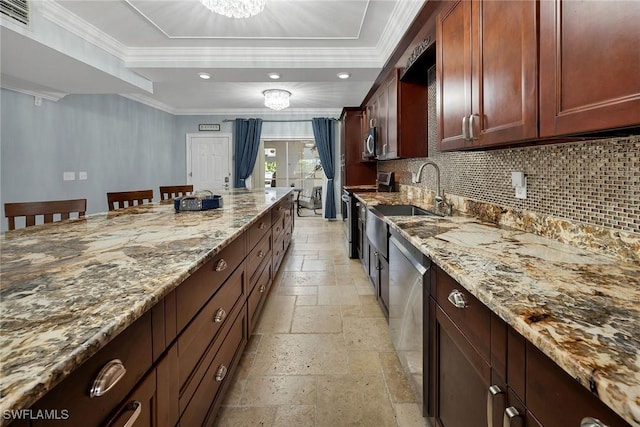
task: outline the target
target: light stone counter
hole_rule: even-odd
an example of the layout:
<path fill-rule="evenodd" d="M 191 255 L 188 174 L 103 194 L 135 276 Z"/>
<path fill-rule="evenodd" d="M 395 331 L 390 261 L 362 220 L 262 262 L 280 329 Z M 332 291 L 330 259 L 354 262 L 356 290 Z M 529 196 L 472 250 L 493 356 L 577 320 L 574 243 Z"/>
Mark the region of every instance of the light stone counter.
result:
<path fill-rule="evenodd" d="M 275 203 L 291 192 L 291 188 L 276 188 L 267 190 L 234 190 L 223 193 L 223 208 L 199 212 L 175 212 L 172 202 L 152 203 L 122 210 L 90 215 L 85 218 L 37 226 L 3 233 L 0 237 L 1 252 L 0 265 L 0 412 L 28 407 L 148 310 L 218 252 L 242 233 Z"/>
<path fill-rule="evenodd" d="M 595 384 L 599 398 L 633 426 L 640 426 L 640 266 L 529 233 L 484 222 L 469 216 L 438 217 L 424 216 L 404 217 L 385 217 L 386 222 L 516 330 L 530 341 L 588 389 Z M 360 193 L 355 196 L 369 206 L 380 204 L 422 204 L 399 193 Z"/>

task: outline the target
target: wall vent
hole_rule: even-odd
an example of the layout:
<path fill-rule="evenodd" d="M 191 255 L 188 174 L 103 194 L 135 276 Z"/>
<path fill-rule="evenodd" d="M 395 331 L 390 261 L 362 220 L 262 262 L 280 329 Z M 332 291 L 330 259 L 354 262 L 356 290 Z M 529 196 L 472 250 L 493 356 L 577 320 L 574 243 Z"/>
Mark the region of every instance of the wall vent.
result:
<path fill-rule="evenodd" d="M 0 0 L 0 14 L 4 15 L 12 20 L 25 26 L 29 26 L 29 7 L 28 0 Z"/>

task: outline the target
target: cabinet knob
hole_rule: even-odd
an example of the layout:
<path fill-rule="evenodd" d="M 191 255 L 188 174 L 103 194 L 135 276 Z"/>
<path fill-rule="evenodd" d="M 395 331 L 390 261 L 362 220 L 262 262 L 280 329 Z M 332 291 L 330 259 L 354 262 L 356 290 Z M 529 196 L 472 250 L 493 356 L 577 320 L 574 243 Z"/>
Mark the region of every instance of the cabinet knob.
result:
<path fill-rule="evenodd" d="M 215 379 L 217 382 L 221 382 L 225 377 L 227 373 L 227 367 L 223 364 L 221 364 L 218 369 L 215 376 Z"/>
<path fill-rule="evenodd" d="M 264 253 L 261 249 L 258 254 L 259 259 L 260 258 L 263 258 L 264 257 Z"/>
<path fill-rule="evenodd" d="M 607 427 L 606 425 L 599 420 L 595 418 L 591 417 L 586 417 L 581 420 L 581 422 L 580 427 Z"/>
<path fill-rule="evenodd" d="M 260 293 L 264 293 L 266 289 L 265 285 L 261 285 L 259 289 L 259 291 Z"/>
<path fill-rule="evenodd" d="M 264 229 L 266 228 L 266 224 L 263 222 L 261 222 L 259 226 L 259 229 Z"/>
<path fill-rule="evenodd" d="M 214 320 L 215 323 L 221 323 L 226 317 L 226 312 L 223 308 L 219 308 L 216 312 L 216 313 L 213 320 Z"/>
<path fill-rule="evenodd" d="M 226 269 L 228 265 L 226 261 L 224 259 L 220 259 L 216 264 L 215 269 L 215 271 L 219 272 L 224 270 Z"/>
<path fill-rule="evenodd" d="M 94 380 L 89 394 L 90 398 L 102 396 L 115 386 L 123 377 L 126 373 L 126 369 L 120 359 L 113 359 L 104 365 Z"/>
<path fill-rule="evenodd" d="M 456 289 L 452 290 L 448 297 L 448 301 L 453 304 L 456 308 L 460 308 L 462 309 L 466 307 L 468 305 L 462 292 Z"/>
<path fill-rule="evenodd" d="M 488 427 L 494 427 L 494 412 L 493 410 L 496 396 L 500 395 L 504 395 L 504 391 L 497 385 L 492 385 L 488 388 L 487 397 L 487 423 Z"/>
<path fill-rule="evenodd" d="M 522 416 L 518 410 L 512 406 L 505 409 L 504 413 L 503 422 L 503 427 L 513 427 L 522 425 Z"/>

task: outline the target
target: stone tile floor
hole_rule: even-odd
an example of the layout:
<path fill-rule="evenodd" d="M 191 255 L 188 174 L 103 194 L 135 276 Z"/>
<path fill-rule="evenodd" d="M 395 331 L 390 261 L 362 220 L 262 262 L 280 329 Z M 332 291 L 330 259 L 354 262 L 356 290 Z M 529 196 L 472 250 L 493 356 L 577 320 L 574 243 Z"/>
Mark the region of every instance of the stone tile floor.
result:
<path fill-rule="evenodd" d="M 341 221 L 326 221 L 319 217 L 296 217 L 293 240 L 280 269 L 274 280 L 268 299 L 243 355 L 216 422 L 216 426 L 376 426 L 423 427 L 428 424 L 422 416 L 393 347 L 387 323 L 359 261 L 349 259 L 346 254 L 346 245 Z"/>

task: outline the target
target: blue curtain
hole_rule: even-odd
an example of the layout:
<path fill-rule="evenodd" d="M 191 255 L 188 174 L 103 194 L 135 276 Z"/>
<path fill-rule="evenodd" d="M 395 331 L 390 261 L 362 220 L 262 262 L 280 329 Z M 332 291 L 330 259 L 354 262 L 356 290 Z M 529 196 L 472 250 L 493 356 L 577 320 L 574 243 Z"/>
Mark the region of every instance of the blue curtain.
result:
<path fill-rule="evenodd" d="M 336 210 L 334 186 L 334 148 L 335 144 L 334 129 L 334 120 L 329 118 L 312 118 L 313 131 L 322 167 L 328 180 L 327 185 L 326 197 L 324 199 L 325 206 L 323 208 L 324 218 L 329 219 L 336 219 Z"/>
<path fill-rule="evenodd" d="M 235 122 L 235 162 L 234 167 L 235 171 L 234 178 L 234 188 L 244 188 L 246 179 L 252 172 L 256 162 L 260 141 L 262 123 L 262 119 L 244 119 L 238 118 Z M 259 182 L 263 183 L 263 178 L 258 177 Z"/>

